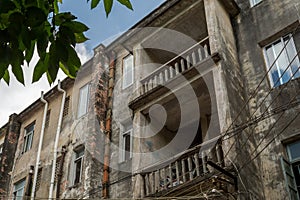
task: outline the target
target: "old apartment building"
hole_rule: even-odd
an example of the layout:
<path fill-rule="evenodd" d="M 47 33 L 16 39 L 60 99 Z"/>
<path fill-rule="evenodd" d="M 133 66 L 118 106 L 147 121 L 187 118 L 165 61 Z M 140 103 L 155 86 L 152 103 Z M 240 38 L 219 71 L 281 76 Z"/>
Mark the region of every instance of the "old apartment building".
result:
<path fill-rule="evenodd" d="M 94 49 L 94 57 L 83 65 L 76 80 L 65 79 L 19 114 L 11 115 L 9 121 L 0 131 L 0 198 L 22 199 L 26 197 L 68 199 L 108 198 L 115 199 L 133 198 L 198 199 L 284 199 L 296 200 L 300 198 L 300 119 L 299 115 L 300 87 L 300 3 L 296 0 L 168 0 L 107 46 L 100 45 Z"/>

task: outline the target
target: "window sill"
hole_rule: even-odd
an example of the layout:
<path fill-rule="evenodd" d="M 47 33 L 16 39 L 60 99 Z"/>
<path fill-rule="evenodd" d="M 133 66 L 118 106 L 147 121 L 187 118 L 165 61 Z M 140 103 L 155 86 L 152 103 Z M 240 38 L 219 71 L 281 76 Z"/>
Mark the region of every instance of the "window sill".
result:
<path fill-rule="evenodd" d="M 125 91 L 123 90 L 127 90 L 131 88 L 132 88 L 133 84 L 132 82 L 131 84 L 125 87 L 122 86 L 122 90 Z"/>
<path fill-rule="evenodd" d="M 82 185 L 80 181 L 79 183 L 77 183 L 73 185 L 68 187 L 69 190 L 80 187 Z"/>
<path fill-rule="evenodd" d="M 131 163 L 132 159 L 133 158 L 128 158 L 130 159 L 119 162 L 119 165 L 128 164 L 126 163 Z"/>
<path fill-rule="evenodd" d="M 123 161 L 118 164 L 118 168 L 121 170 L 126 171 L 131 171 L 132 163 L 132 158 L 129 159 L 124 161 Z"/>

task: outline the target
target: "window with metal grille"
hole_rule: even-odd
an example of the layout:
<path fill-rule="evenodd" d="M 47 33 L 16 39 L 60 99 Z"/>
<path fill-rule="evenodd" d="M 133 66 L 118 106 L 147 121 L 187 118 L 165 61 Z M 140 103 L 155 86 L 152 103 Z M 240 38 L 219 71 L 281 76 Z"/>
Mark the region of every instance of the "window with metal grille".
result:
<path fill-rule="evenodd" d="M 38 191 L 40 189 L 41 183 L 42 172 L 42 168 L 39 168 L 38 171 L 36 183 L 36 191 Z"/>
<path fill-rule="evenodd" d="M 46 128 L 48 128 L 49 127 L 50 119 L 51 110 L 48 110 L 46 114 L 45 127 Z"/>
<path fill-rule="evenodd" d="M 60 164 L 62 157 L 60 157 L 62 156 L 58 157 L 56 161 L 55 172 L 55 181 L 54 179 L 56 185 L 57 182 L 58 176 L 58 175 L 60 172 L 59 173 L 60 168 Z"/>
<path fill-rule="evenodd" d="M 68 117 L 69 111 L 70 97 L 69 95 L 68 97 L 66 97 L 64 105 L 63 113 L 63 117 L 64 119 L 67 115 Z"/>

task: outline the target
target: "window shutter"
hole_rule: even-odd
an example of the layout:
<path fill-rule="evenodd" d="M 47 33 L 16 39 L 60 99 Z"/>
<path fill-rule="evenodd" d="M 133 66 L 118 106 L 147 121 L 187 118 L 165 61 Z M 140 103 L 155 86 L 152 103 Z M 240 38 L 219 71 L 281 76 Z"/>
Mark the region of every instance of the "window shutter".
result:
<path fill-rule="evenodd" d="M 75 157 L 74 153 L 72 153 L 71 161 L 69 171 L 69 176 L 68 181 L 69 179 L 69 185 L 68 183 L 69 187 L 70 187 L 74 185 L 74 169 L 75 171 L 74 167 L 75 169 L 74 165 Z"/>
<path fill-rule="evenodd" d="M 286 160 L 282 157 L 281 158 L 281 163 L 283 171 L 286 184 L 287 190 L 288 188 L 289 195 L 289 199 L 292 200 L 299 200 L 299 198 L 297 188 L 293 171 L 290 162 Z"/>

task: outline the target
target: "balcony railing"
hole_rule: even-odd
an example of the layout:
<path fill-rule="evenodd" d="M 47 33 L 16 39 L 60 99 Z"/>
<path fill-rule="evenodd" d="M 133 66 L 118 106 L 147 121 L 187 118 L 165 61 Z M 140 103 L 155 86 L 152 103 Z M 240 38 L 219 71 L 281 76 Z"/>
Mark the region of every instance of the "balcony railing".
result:
<path fill-rule="evenodd" d="M 222 147 L 218 142 L 213 148 L 208 151 L 203 151 L 203 144 L 197 146 L 184 152 L 183 152 L 171 159 L 172 160 L 168 165 L 168 162 L 165 162 L 164 167 L 157 167 L 153 166 L 146 169 L 141 173 L 143 176 L 145 188 L 145 192 L 146 196 L 154 196 L 158 193 L 170 190 L 175 187 L 179 186 L 198 178 L 201 177 L 210 172 L 207 166 L 207 162 L 208 158 L 214 158 L 218 165 L 222 165 Z"/>
<path fill-rule="evenodd" d="M 186 50 L 179 55 L 169 61 L 154 71 L 146 77 L 141 80 L 141 96 L 159 85 L 163 85 L 173 79 L 180 74 L 182 74 L 187 71 L 194 66 L 197 65 L 209 57 L 210 53 L 209 48 L 209 43 L 208 36 L 196 44 Z"/>

